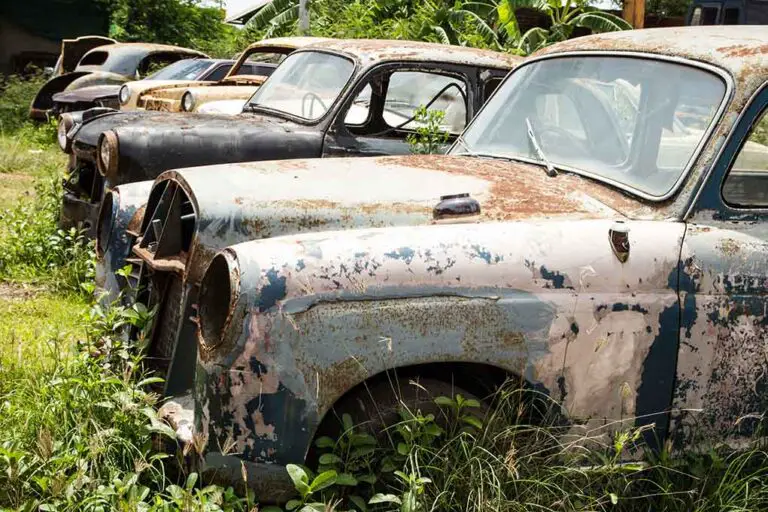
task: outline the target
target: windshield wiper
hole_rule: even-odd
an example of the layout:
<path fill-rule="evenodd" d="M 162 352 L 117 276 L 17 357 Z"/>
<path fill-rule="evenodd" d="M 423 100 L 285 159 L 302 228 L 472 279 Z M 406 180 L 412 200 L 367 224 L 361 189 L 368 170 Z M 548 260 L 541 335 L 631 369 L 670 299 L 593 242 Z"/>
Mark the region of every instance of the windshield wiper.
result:
<path fill-rule="evenodd" d="M 558 174 L 555 168 L 546 157 L 538 142 L 529 118 L 526 117 L 527 133 L 528 138 L 538 158 L 545 166 L 549 177 L 554 177 Z"/>

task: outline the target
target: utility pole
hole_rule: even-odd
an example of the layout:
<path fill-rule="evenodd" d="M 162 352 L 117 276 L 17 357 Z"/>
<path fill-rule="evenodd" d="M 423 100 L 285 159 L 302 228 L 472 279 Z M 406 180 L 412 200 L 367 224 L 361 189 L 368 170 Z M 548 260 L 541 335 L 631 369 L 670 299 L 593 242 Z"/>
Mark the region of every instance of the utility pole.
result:
<path fill-rule="evenodd" d="M 645 0 L 624 0 L 623 7 L 623 18 L 636 29 L 640 29 L 644 27 L 645 9 Z"/>
<path fill-rule="evenodd" d="M 308 0 L 299 0 L 299 33 L 302 35 L 309 35 L 310 24 L 309 23 Z"/>

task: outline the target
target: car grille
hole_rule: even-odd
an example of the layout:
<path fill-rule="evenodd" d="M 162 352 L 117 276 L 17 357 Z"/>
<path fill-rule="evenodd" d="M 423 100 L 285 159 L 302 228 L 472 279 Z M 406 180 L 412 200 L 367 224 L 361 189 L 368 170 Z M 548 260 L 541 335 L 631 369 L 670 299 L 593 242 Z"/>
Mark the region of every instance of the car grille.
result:
<path fill-rule="evenodd" d="M 187 195 L 176 182 L 167 181 L 156 184 L 150 195 L 142 228 L 142 235 L 134 250 L 141 258 L 142 262 L 137 299 L 150 310 L 156 310 L 147 345 L 146 364 L 160 376 L 168 379 L 167 372 L 172 363 L 184 317 L 185 306 L 184 281 L 186 259 L 196 227 L 196 215 Z"/>
<path fill-rule="evenodd" d="M 69 192 L 93 204 L 98 204 L 102 199 L 104 187 L 104 179 L 97 171 L 93 163 L 77 158 L 69 178 L 64 182 L 64 188 Z"/>

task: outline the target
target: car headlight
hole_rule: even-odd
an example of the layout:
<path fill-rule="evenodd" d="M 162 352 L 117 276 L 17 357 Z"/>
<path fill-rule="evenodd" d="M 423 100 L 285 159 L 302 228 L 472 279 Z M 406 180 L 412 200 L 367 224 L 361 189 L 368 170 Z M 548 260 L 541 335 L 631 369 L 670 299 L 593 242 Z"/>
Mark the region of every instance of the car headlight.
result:
<path fill-rule="evenodd" d="M 209 265 L 202 279 L 198 299 L 198 341 L 203 354 L 213 350 L 223 342 L 229 326 L 233 318 L 233 312 L 240 295 L 240 273 L 239 264 L 234 252 L 229 249 L 225 249 L 215 256 Z"/>
<path fill-rule="evenodd" d="M 130 98 L 130 90 L 127 84 L 122 86 L 119 92 L 119 102 L 122 106 L 123 105 L 127 104 Z"/>
<path fill-rule="evenodd" d="M 183 111 L 188 112 L 192 112 L 194 108 L 195 104 L 195 99 L 193 93 L 190 91 L 186 91 L 182 97 L 181 106 Z"/>
<path fill-rule="evenodd" d="M 57 140 L 60 147 L 62 151 L 67 152 L 67 134 L 68 130 L 63 122 L 60 122 L 58 126 L 57 133 Z"/>
<path fill-rule="evenodd" d="M 74 123 L 74 121 L 71 114 L 65 113 L 60 116 L 57 132 L 57 140 L 60 147 L 65 153 L 69 153 L 71 149 L 71 146 L 67 136 Z"/>
<path fill-rule="evenodd" d="M 118 160 L 118 141 L 117 134 L 111 130 L 101 134 L 97 149 L 97 169 L 102 175 L 108 178 L 116 173 Z"/>

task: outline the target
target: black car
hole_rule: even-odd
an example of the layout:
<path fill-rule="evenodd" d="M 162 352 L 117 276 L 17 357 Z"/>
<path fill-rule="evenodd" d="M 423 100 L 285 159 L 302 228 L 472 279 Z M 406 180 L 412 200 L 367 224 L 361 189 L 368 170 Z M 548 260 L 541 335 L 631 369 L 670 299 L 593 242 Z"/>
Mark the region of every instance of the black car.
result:
<path fill-rule="evenodd" d="M 82 223 L 93 232 L 104 188 L 153 179 L 165 170 L 183 167 L 237 162 L 337 156 L 363 156 L 404 154 L 411 150 L 406 138 L 420 126 L 415 119 L 417 109 L 422 106 L 445 112 L 441 128 L 453 138 L 458 135 L 502 79 L 521 59 L 515 56 L 491 51 L 421 42 L 368 40 L 329 40 L 297 50 L 285 59 L 236 116 L 138 111 L 128 112 L 100 109 L 64 116 L 60 125 L 59 144 L 70 155 L 71 178 L 66 183 L 61 223 L 64 228 Z"/>

